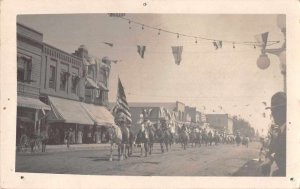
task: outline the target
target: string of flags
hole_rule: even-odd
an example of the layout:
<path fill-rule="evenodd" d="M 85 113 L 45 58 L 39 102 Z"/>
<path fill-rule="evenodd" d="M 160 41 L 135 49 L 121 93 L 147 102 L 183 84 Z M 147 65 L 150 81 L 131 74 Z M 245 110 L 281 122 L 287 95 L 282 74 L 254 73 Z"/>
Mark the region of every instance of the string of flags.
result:
<path fill-rule="evenodd" d="M 184 37 L 191 38 L 195 41 L 196 45 L 198 43 L 198 39 L 206 41 L 211 41 L 216 50 L 222 48 L 223 43 L 228 43 L 232 44 L 233 48 L 236 48 L 237 43 L 239 45 L 253 46 L 255 50 L 257 45 L 258 46 L 264 47 L 262 45 L 268 46 L 276 44 L 280 42 L 281 41 L 269 41 L 264 39 L 267 39 L 268 32 L 264 33 L 264 35 L 257 35 L 258 38 L 263 38 L 263 40 L 249 41 L 234 41 L 224 40 L 209 38 L 201 36 L 197 36 L 185 34 L 163 29 L 161 28 L 155 27 L 138 22 L 125 17 L 125 13 L 109 13 L 110 18 L 111 17 L 115 17 L 127 21 L 129 25 L 129 29 L 132 29 L 132 23 L 141 27 L 141 30 L 145 30 L 145 28 L 148 28 L 157 31 L 157 35 L 161 35 L 162 32 L 177 36 L 177 39 L 181 38 L 179 37 Z M 264 43 L 261 42 L 263 41 Z"/>
<path fill-rule="evenodd" d="M 158 31 L 158 35 L 160 35 L 162 31 L 163 32 L 171 34 L 175 34 L 178 38 L 181 36 L 187 37 L 191 37 L 195 39 L 195 43 L 198 43 L 198 39 L 200 39 L 208 41 L 212 41 L 212 44 L 215 50 L 218 50 L 223 48 L 223 43 L 232 43 L 232 46 L 234 50 L 236 48 L 236 44 L 246 45 L 250 45 L 254 47 L 255 50 L 257 45 L 259 47 L 263 50 L 268 46 L 281 42 L 279 41 L 268 41 L 268 32 L 267 32 L 260 34 L 254 36 L 256 40 L 255 42 L 251 41 L 238 42 L 234 41 L 219 40 L 207 38 L 199 36 L 186 35 L 186 34 L 175 32 L 154 27 L 141 23 L 134 21 L 131 20 L 125 17 L 124 18 L 125 14 L 119 13 L 109 13 L 109 17 L 114 17 L 122 19 L 127 20 L 129 24 L 129 29 L 131 29 L 131 23 L 142 26 L 141 27 L 143 31 L 146 28 L 154 29 Z M 180 65 L 181 61 L 182 63 L 182 58 L 183 46 L 171 46 L 172 52 L 174 58 L 175 64 Z M 145 55 L 146 47 L 145 45 L 137 45 L 137 51 L 141 58 L 144 59 Z M 102 42 L 106 45 L 110 47 L 114 47 L 114 44 L 110 42 Z"/>

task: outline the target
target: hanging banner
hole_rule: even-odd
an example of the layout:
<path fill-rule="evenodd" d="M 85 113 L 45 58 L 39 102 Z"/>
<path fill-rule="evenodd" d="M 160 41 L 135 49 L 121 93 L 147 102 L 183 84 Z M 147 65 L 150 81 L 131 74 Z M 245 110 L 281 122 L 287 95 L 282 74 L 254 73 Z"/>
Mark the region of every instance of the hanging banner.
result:
<path fill-rule="evenodd" d="M 146 46 L 137 45 L 137 51 L 141 57 L 142 58 L 144 58 L 144 54 L 146 49 Z"/>
<path fill-rule="evenodd" d="M 213 47 L 214 46 L 216 50 L 220 48 L 222 48 L 222 41 L 214 41 L 213 43 Z"/>
<path fill-rule="evenodd" d="M 266 33 L 259 34 L 255 36 L 255 38 L 259 44 L 259 45 L 263 51 L 265 49 L 268 41 L 268 33 L 270 32 L 264 32 Z"/>
<path fill-rule="evenodd" d="M 180 65 L 180 63 L 182 59 L 181 54 L 182 56 L 183 46 L 172 46 L 172 51 L 175 61 L 176 64 L 179 65 Z"/>

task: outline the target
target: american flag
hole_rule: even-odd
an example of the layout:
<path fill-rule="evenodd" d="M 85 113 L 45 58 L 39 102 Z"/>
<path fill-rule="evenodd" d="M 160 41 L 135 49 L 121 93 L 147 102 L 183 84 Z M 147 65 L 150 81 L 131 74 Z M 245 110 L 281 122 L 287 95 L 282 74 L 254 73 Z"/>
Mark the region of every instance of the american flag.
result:
<path fill-rule="evenodd" d="M 112 111 L 115 116 L 122 114 L 124 115 L 127 121 L 131 123 L 132 121 L 131 117 L 131 113 L 130 113 L 128 104 L 126 98 L 125 92 L 122 84 L 120 79 L 119 77 L 118 84 L 118 88 L 117 101 L 115 106 Z"/>

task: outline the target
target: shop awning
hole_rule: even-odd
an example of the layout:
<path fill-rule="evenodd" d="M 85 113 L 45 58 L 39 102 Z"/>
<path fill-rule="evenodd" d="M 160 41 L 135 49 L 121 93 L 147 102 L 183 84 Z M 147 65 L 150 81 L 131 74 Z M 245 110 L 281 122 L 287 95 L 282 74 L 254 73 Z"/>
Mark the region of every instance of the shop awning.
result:
<path fill-rule="evenodd" d="M 114 126 L 115 124 L 113 115 L 105 108 L 107 107 L 102 106 L 98 106 L 91 104 L 81 103 L 81 104 L 85 109 L 93 120 L 97 125 L 108 126 Z"/>
<path fill-rule="evenodd" d="M 51 110 L 51 107 L 46 104 L 42 102 L 38 99 L 30 98 L 31 97 L 18 96 L 17 99 L 17 105 L 18 107 L 22 107 L 36 109 L 47 110 Z"/>
<path fill-rule="evenodd" d="M 89 88 L 94 88 L 98 89 L 99 88 L 96 83 L 96 82 L 92 80 L 92 79 L 87 77 L 86 80 L 86 87 Z"/>
<path fill-rule="evenodd" d="M 49 96 L 49 99 L 52 110 L 51 114 L 47 118 L 49 122 L 59 122 L 70 123 L 88 125 L 94 125 L 94 122 L 90 117 L 86 111 L 81 105 L 81 102 L 70 100 L 54 97 Z"/>
<path fill-rule="evenodd" d="M 99 85 L 100 89 L 107 91 L 108 91 L 107 87 L 101 82 L 98 82 L 98 87 Z"/>

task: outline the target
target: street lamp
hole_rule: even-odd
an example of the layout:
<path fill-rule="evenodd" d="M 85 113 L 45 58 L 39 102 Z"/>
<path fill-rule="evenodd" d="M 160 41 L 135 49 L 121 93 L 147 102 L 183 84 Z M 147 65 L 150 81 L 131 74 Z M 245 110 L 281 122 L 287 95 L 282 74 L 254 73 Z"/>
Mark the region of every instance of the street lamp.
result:
<path fill-rule="evenodd" d="M 281 47 L 280 48 L 270 49 L 266 49 L 265 47 L 266 43 L 264 46 L 261 50 L 261 54 L 257 60 L 257 66 L 261 69 L 266 69 L 268 68 L 270 64 L 270 60 L 266 53 L 267 53 L 279 56 L 281 73 L 283 75 L 284 83 L 284 92 L 286 92 L 286 22 L 285 15 L 278 15 L 277 18 L 277 25 L 281 30 L 284 36 L 284 41 Z"/>

